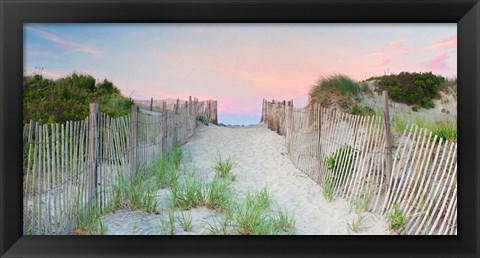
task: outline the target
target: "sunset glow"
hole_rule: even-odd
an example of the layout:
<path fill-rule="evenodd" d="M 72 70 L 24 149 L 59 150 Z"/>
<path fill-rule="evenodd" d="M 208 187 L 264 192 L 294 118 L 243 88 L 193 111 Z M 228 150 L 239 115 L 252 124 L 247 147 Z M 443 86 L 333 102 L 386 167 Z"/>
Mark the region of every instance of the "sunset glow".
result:
<path fill-rule="evenodd" d="M 301 107 L 307 102 L 309 90 L 320 76 L 335 73 L 343 73 L 357 80 L 362 80 L 368 77 L 404 71 L 430 71 L 448 77 L 455 77 L 457 73 L 457 33 L 456 24 L 293 24 L 257 24 L 253 25 L 225 24 L 29 24 L 24 26 L 24 68 L 27 74 L 33 73 L 36 67 L 44 67 L 43 75 L 52 78 L 59 78 L 75 71 L 89 74 L 99 79 L 107 79 L 113 81 L 123 94 L 138 99 L 187 98 L 194 95 L 200 99 L 218 99 L 219 122 L 229 124 L 250 124 L 259 123 L 262 99 L 294 100 L 295 106 Z"/>

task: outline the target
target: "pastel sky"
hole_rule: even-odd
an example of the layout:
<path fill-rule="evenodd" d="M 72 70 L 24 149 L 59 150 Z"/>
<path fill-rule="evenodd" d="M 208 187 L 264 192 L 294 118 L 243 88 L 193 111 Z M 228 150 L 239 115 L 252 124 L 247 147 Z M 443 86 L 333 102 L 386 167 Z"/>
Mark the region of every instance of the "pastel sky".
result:
<path fill-rule="evenodd" d="M 404 71 L 429 71 L 449 77 L 457 77 L 457 24 L 212 24 L 25 24 L 24 29 L 24 68 L 27 74 L 33 73 L 36 67 L 44 67 L 43 75 L 52 78 L 66 76 L 74 71 L 89 74 L 100 80 L 106 78 L 114 83 L 123 94 L 138 99 L 156 99 L 175 98 L 186 99 L 190 96 L 206 99 L 218 99 L 219 122 L 227 124 L 254 124 L 260 121 L 262 99 L 293 100 L 296 107 L 302 107 L 308 101 L 308 91 L 320 76 L 343 72 L 358 81 L 373 76 Z"/>

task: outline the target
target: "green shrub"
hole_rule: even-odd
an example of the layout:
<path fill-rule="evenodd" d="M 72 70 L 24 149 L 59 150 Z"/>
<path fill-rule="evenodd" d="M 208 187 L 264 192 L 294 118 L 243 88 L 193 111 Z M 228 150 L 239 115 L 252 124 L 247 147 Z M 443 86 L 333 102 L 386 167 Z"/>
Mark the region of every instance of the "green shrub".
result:
<path fill-rule="evenodd" d="M 349 108 L 349 106 L 347 102 L 342 101 L 339 106 L 344 110 L 350 109 Z"/>
<path fill-rule="evenodd" d="M 32 119 L 40 123 L 62 123 L 66 121 L 72 121 L 85 119 L 89 114 L 89 103 L 99 103 L 99 111 L 103 112 L 112 117 L 122 116 L 130 113 L 131 106 L 134 102 L 129 98 L 123 97 L 120 93 L 119 89 L 106 79 L 97 83 L 93 76 L 73 73 L 66 77 L 55 80 L 49 80 L 44 78 L 40 75 L 28 75 L 24 76 L 23 85 L 23 120 L 26 124 Z"/>
<path fill-rule="evenodd" d="M 350 113 L 354 115 L 371 116 L 375 115 L 375 112 L 373 108 L 359 104 L 355 104 L 352 108 Z"/>
<path fill-rule="evenodd" d="M 430 109 L 435 107 L 435 105 L 432 100 L 426 100 L 422 103 L 422 107 L 426 109 Z"/>
<path fill-rule="evenodd" d="M 415 104 L 416 105 L 414 105 L 411 107 L 412 111 L 417 112 L 421 107 L 420 106 Z"/>
<path fill-rule="evenodd" d="M 196 119 L 204 124 L 204 125 L 208 126 L 209 125 L 209 121 L 208 120 L 205 116 L 201 115 L 197 115 Z"/>
<path fill-rule="evenodd" d="M 433 102 L 431 100 L 440 97 L 439 90 L 440 86 L 447 80 L 441 76 L 435 75 L 430 72 L 426 73 L 418 73 L 400 72 L 402 73 L 377 77 L 377 83 L 381 90 L 387 90 L 391 99 L 397 102 L 401 102 L 410 105 L 414 105 L 414 104 L 428 108 L 432 107 Z"/>

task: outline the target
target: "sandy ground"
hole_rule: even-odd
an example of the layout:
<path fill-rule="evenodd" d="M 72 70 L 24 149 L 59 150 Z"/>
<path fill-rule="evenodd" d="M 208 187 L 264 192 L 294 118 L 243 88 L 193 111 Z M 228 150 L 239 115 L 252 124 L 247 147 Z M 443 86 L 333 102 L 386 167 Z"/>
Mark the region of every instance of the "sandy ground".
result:
<path fill-rule="evenodd" d="M 230 156 L 237 166 L 231 171 L 237 177 L 232 185 L 239 199 L 243 198 L 247 190 L 261 190 L 265 185 L 269 188 L 277 207 L 282 207 L 295 217 L 295 234 L 334 235 L 356 234 L 349 229 L 347 222 L 352 222 L 357 216 L 354 212 L 350 212 L 346 201 L 338 197 L 332 202 L 326 201 L 322 195 L 321 187 L 293 166 L 286 153 L 284 137 L 280 136 L 263 125 L 254 125 L 242 127 L 202 126 L 197 127 L 196 134 L 183 147 L 185 153 L 183 162 L 185 166 L 195 167 L 198 173 L 212 179 L 214 175 L 213 166 L 219 153 L 224 157 Z M 157 214 L 147 214 L 137 211 L 118 210 L 101 218 L 107 229 L 107 234 L 123 235 L 128 234 L 138 234 L 145 235 L 162 233 L 161 217 L 167 218 L 167 212 L 169 204 L 169 189 L 162 189 L 157 191 L 157 198 L 159 202 Z M 223 214 L 202 207 L 192 209 L 193 229 L 186 233 L 177 223 L 175 227 L 175 234 L 207 234 L 208 224 L 215 218 L 221 218 Z M 372 213 L 364 212 L 365 219 L 362 224 L 364 229 L 357 234 L 389 234 L 386 219 Z M 175 211 L 175 216 L 179 217 L 182 211 Z"/>

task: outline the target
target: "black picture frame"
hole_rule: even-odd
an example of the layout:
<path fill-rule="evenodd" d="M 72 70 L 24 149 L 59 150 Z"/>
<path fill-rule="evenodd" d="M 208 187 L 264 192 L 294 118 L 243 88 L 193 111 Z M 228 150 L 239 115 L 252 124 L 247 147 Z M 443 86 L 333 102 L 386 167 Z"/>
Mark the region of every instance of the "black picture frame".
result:
<path fill-rule="evenodd" d="M 479 166 L 480 34 L 480 4 L 478 0 L 388 0 L 332 0 L 312 1 L 308 0 L 220 1 L 211 0 L 147 1 L 85 1 L 30 0 L 20 1 L 0 0 L 1 33 L 0 142 L 0 201 L 0 256 L 5 257 L 64 257 L 68 256 L 87 257 L 118 257 L 191 256 L 216 257 L 249 256 L 253 257 L 288 256 L 294 257 L 309 256 L 346 256 L 385 257 L 389 256 L 476 257 L 480 255 L 479 220 L 480 195 Z M 458 35 L 458 165 L 458 236 L 310 236 L 241 237 L 203 236 L 165 237 L 155 236 L 22 236 L 22 164 L 22 90 L 23 60 L 23 23 L 43 23 L 55 22 L 136 23 L 172 22 L 233 23 L 402 23 L 457 23 Z"/>

